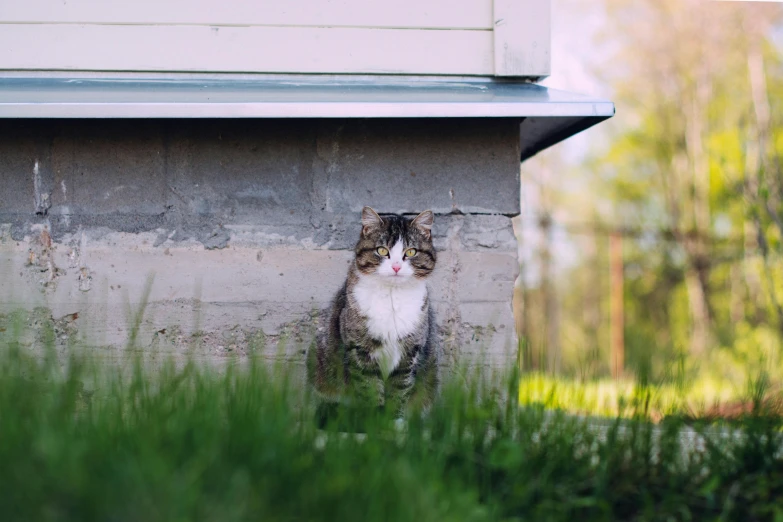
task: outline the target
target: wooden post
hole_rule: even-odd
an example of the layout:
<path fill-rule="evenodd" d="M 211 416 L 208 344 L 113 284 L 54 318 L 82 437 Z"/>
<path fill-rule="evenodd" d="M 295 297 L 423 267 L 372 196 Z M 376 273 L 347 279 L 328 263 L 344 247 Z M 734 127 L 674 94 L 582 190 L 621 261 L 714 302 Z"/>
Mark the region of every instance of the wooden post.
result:
<path fill-rule="evenodd" d="M 622 234 L 616 231 L 611 233 L 609 258 L 610 262 L 610 335 L 611 369 L 613 377 L 617 379 L 622 375 L 624 367 L 624 307 L 623 300 L 624 270 Z"/>

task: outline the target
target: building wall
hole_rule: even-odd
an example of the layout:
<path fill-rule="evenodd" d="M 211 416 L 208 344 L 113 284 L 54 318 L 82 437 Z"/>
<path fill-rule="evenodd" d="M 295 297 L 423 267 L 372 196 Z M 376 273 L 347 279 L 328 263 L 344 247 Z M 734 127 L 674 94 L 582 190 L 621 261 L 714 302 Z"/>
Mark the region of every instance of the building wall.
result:
<path fill-rule="evenodd" d="M 361 206 L 370 205 L 380 212 L 417 213 L 428 208 L 437 213 L 433 232 L 440 257 L 431 285 L 449 361 L 488 352 L 484 364 L 509 365 L 516 349 L 510 299 L 517 271 L 516 242 L 509 217 L 519 213 L 519 121 L 514 119 L 476 120 L 8 120 L 0 122 L 0 319 L 7 321 L 16 311 L 29 323 L 47 321 L 54 325 L 60 348 L 77 338 L 108 358 L 125 356 L 122 349 L 138 323 L 136 343 L 146 351 L 186 354 L 213 359 L 254 351 L 299 362 L 313 337 L 318 311 L 327 304 L 344 278 L 360 228 Z"/>
<path fill-rule="evenodd" d="M 298 0 L 294 2 L 230 0 L 138 0 L 131 2 L 113 2 L 102 0 L 27 0 L 0 5 L 0 70 L 133 71 L 327 73 L 515 76 L 539 78 L 550 74 L 550 0 L 399 0 L 393 3 L 382 0 Z"/>

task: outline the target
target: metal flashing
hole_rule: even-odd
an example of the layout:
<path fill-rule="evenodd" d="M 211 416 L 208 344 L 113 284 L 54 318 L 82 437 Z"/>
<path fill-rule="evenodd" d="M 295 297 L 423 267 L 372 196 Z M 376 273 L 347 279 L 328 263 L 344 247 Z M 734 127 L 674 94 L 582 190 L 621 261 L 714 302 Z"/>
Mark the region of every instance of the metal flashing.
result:
<path fill-rule="evenodd" d="M 76 77 L 66 74 L 5 74 L 0 77 L 0 118 L 519 118 L 521 122 L 521 160 L 543 149 L 612 116 L 615 112 L 613 103 L 553 89 L 527 82 L 486 78 L 457 78 L 313 75 L 247 75 L 241 76 L 199 75 L 100 75 Z"/>

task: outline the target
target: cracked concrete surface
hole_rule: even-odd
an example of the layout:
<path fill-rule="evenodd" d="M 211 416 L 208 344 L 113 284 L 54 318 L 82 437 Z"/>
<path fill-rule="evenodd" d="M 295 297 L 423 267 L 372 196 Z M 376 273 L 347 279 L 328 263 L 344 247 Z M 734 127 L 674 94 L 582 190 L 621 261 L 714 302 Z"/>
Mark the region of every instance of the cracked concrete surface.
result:
<path fill-rule="evenodd" d="M 0 121 L 0 314 L 39 310 L 54 323 L 72 317 L 61 335 L 96 347 L 124 347 L 132 327 L 131 312 L 140 306 L 147 276 L 155 277 L 137 339 L 141 348 L 179 353 L 196 345 L 204 356 L 245 355 L 261 348 L 269 356 L 295 360 L 312 340 L 312 323 L 344 278 L 358 231 L 359 210 L 367 203 L 381 212 L 417 213 L 427 207 L 437 213 L 433 234 L 440 256 L 431 286 L 449 361 L 484 353 L 489 365 L 508 365 L 516 346 L 511 308 L 512 287 L 517 273 L 516 243 L 509 216 L 519 212 L 518 122 L 510 120 L 374 120 L 326 121 L 290 120 L 148 121 Z"/>

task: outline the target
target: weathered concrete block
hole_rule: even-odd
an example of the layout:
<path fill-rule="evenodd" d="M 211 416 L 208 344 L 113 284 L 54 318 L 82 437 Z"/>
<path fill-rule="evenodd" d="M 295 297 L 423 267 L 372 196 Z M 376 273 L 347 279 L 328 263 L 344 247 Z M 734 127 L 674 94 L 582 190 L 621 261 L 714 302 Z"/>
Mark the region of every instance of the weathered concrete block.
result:
<path fill-rule="evenodd" d="M 519 211 L 519 157 L 514 155 L 519 148 L 518 122 L 512 118 L 483 121 L 457 119 L 446 122 L 442 120 L 389 120 L 380 125 L 376 120 L 337 122 L 326 126 L 318 141 L 326 141 L 322 154 L 327 158 L 326 173 L 327 177 L 326 204 L 329 211 L 356 214 L 366 203 L 383 212 L 417 213 L 426 208 L 442 214 L 458 211 L 517 215 Z"/>
<path fill-rule="evenodd" d="M 133 123 L 128 120 L 100 126 L 92 125 L 87 122 L 75 122 L 72 127 L 57 133 L 51 142 L 50 155 L 51 165 L 41 158 L 41 166 L 49 169 L 53 178 L 53 189 L 51 195 L 53 213 L 62 216 L 74 215 L 84 219 L 94 215 L 127 216 L 149 216 L 162 215 L 166 209 L 167 194 L 166 177 L 166 159 L 162 151 L 163 137 L 160 129 L 150 122 Z"/>
<path fill-rule="evenodd" d="M 182 212 L 181 218 L 186 220 L 190 217 L 211 217 L 224 224 L 246 225 L 265 224 L 302 226 L 309 225 L 315 204 L 312 193 L 314 156 L 317 129 L 293 120 L 280 120 L 273 123 L 255 120 L 197 121 L 186 127 L 177 126 L 170 132 L 165 152 L 169 166 L 168 179 L 170 204 Z"/>
<path fill-rule="evenodd" d="M 24 133 L 15 134 L 12 129 L 3 129 L 0 125 L 0 182 L 0 213 L 6 217 L 1 221 L 12 221 L 20 222 L 32 214 L 49 207 L 38 207 L 41 194 L 49 194 L 54 190 L 49 171 L 51 167 L 50 156 L 50 148 L 44 137 L 35 138 Z M 36 160 L 39 160 L 39 168 L 35 168 Z"/>
<path fill-rule="evenodd" d="M 514 282 L 518 273 L 518 263 L 516 253 L 474 252 L 461 252 L 460 257 L 460 266 L 456 299 L 463 303 L 497 302 L 509 302 Z"/>
<path fill-rule="evenodd" d="M 334 121 L 281 120 L 189 121 L 0 121 L 0 305 L 0 315 L 22 308 L 46 315 L 53 324 L 63 323 L 61 345 L 76 337 L 105 357 L 117 357 L 133 331 L 138 346 L 150 352 L 178 354 L 192 353 L 211 360 L 251 352 L 298 362 L 312 338 L 318 311 L 327 305 L 345 277 L 359 231 L 359 210 L 367 203 L 380 212 L 417 213 L 427 207 L 437 212 L 433 232 L 440 261 L 430 282 L 449 361 L 488 352 L 487 365 L 508 365 L 516 348 L 510 302 L 517 270 L 515 241 L 509 216 L 518 212 L 518 124 L 510 120 L 356 120 Z"/>

